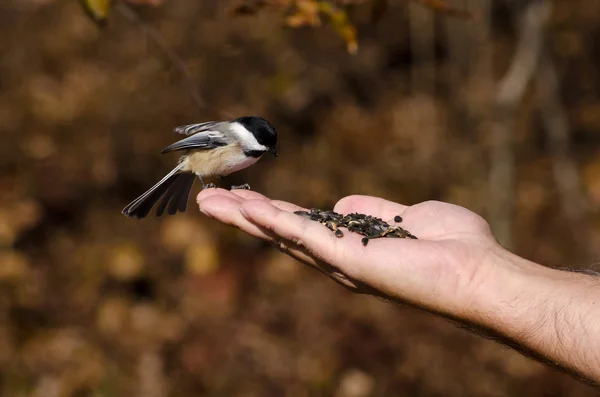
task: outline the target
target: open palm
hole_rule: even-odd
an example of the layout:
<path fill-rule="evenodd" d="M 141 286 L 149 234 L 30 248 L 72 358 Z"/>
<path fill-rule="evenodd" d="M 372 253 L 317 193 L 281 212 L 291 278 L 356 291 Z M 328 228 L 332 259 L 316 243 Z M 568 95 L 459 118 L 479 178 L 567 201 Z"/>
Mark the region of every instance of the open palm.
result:
<path fill-rule="evenodd" d="M 248 233 L 276 244 L 278 248 L 299 260 L 317 268 L 339 283 L 357 292 L 371 294 L 420 306 L 432 311 L 465 315 L 471 295 L 480 292 L 478 287 L 488 276 L 489 270 L 486 259 L 500 251 L 487 223 L 478 215 L 462 207 L 440 202 L 430 201 L 411 206 L 406 206 L 379 198 L 366 196 L 350 196 L 340 200 L 333 210 L 343 214 L 358 212 L 376 216 L 390 222 L 397 215 L 403 216 L 402 226 L 416 236 L 418 240 L 390 238 L 372 239 L 366 247 L 361 244 L 361 236 L 346 231 L 343 238 L 336 238 L 331 231 L 322 225 L 294 214 L 294 211 L 305 209 L 294 204 L 270 199 L 255 192 L 242 190 L 230 191 L 219 189 L 207 189 L 198 194 L 198 202 L 202 212 L 224 223 L 235 226 Z"/>

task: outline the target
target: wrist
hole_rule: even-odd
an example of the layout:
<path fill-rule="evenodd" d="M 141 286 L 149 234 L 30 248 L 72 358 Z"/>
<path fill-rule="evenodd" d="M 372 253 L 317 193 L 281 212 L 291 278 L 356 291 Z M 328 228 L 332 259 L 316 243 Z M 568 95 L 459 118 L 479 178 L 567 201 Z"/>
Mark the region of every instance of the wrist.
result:
<path fill-rule="evenodd" d="M 478 299 L 482 304 L 474 313 L 473 320 L 481 326 L 490 330 L 536 356 L 544 357 L 550 362 L 592 379 L 600 380 L 600 330 L 600 277 L 548 268 L 521 258 L 502 248 L 498 247 L 490 252 L 485 265 L 492 276 L 480 289 Z"/>

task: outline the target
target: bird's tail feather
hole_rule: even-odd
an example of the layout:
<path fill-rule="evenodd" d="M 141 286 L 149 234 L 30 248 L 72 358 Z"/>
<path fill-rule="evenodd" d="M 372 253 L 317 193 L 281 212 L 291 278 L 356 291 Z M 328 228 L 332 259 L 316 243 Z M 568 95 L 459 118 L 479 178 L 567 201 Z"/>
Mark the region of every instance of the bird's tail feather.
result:
<path fill-rule="evenodd" d="M 190 173 L 175 174 L 173 180 L 168 189 L 162 197 L 162 199 L 156 211 L 157 216 L 161 216 L 167 208 L 168 214 L 173 215 L 177 213 L 177 211 L 186 212 L 189 195 L 195 179 L 194 175 Z"/>
<path fill-rule="evenodd" d="M 125 207 L 122 212 L 126 216 L 140 219 L 146 217 L 157 202 L 163 198 L 157 209 L 156 215 L 161 216 L 168 205 L 168 213 L 173 216 L 177 211 L 186 212 L 188 198 L 195 179 L 195 175 L 191 173 L 177 173 L 185 164 L 180 164 L 156 184 Z"/>

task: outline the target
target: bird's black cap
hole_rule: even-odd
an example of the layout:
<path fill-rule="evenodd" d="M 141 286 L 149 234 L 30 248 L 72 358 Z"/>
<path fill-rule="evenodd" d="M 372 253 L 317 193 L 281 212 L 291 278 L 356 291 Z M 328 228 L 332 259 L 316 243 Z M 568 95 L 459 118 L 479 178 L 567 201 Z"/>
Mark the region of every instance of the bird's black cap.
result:
<path fill-rule="evenodd" d="M 263 118 L 254 116 L 248 116 L 244 117 L 241 117 L 233 121 L 239 123 L 245 127 L 249 131 L 253 134 L 259 144 L 263 145 L 269 148 L 275 148 L 277 141 L 277 134 L 273 125 Z"/>

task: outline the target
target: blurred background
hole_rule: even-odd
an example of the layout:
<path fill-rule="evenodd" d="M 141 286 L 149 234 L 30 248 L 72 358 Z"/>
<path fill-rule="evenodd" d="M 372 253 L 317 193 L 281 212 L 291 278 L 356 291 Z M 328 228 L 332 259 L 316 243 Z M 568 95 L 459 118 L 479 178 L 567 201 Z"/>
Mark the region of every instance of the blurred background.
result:
<path fill-rule="evenodd" d="M 50 0 L 3 0 L 0 6 L 0 388 L 1 396 L 138 396 L 142 397 L 233 396 L 593 396 L 594 390 L 494 342 L 473 335 L 431 315 L 351 293 L 257 240 L 200 216 L 191 199 L 187 214 L 138 221 L 122 217 L 120 210 L 169 171 L 178 157 L 159 153 L 178 137 L 171 131 L 175 125 L 249 115 L 263 115 L 278 128 L 280 154 L 234 176 L 231 182 L 249 182 L 255 191 L 310 207 L 331 208 L 341 196 L 358 193 L 380 196 L 409 205 L 434 198 L 465 206 L 487 218 L 501 242 L 522 256 L 546 265 L 598 270 L 600 181 L 600 2 L 596 0 L 547 1 L 475 0 L 218 1 L 152 0 L 87 2 L 87 13 L 79 2 Z"/>

